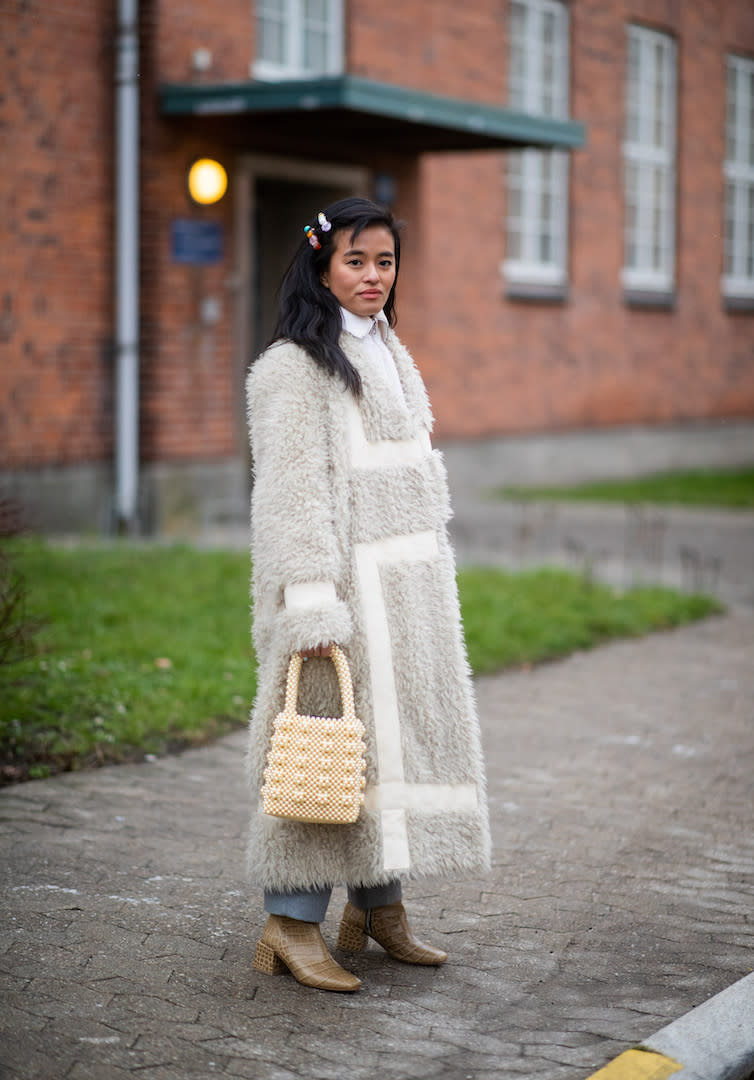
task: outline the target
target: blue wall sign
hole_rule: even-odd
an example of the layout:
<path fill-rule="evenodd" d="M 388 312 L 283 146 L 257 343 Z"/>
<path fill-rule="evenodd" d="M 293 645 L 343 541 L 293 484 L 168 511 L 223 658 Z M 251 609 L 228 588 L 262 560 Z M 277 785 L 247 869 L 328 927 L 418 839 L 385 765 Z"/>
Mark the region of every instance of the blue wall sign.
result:
<path fill-rule="evenodd" d="M 224 234 L 222 225 L 214 222 L 197 221 L 186 219 L 176 219 L 171 222 L 171 257 L 174 262 L 197 265 L 212 265 L 221 261 L 224 253 Z"/>

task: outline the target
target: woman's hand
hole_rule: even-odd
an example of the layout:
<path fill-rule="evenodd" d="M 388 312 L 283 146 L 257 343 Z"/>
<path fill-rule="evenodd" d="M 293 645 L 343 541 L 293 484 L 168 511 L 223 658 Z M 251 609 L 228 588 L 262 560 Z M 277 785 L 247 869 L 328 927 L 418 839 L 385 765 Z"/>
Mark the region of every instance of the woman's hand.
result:
<path fill-rule="evenodd" d="M 303 650 L 299 650 L 299 654 L 305 659 L 317 657 L 328 658 L 331 656 L 331 644 L 321 644 L 313 648 Z"/>

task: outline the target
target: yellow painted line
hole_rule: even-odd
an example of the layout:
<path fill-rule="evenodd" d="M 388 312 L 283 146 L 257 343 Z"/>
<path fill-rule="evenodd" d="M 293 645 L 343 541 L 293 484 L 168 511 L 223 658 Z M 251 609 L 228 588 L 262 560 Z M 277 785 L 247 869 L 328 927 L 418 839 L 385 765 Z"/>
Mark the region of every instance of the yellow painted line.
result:
<path fill-rule="evenodd" d="M 684 1066 L 663 1055 L 651 1051 L 629 1050 L 592 1075 L 588 1080 L 665 1080 L 673 1074 L 681 1070 Z"/>

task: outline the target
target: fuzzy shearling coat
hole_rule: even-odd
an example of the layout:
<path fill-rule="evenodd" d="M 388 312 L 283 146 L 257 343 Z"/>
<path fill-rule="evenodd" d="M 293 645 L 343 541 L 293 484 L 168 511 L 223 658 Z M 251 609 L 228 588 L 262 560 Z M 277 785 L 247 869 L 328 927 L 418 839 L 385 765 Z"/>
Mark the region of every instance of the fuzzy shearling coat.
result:
<path fill-rule="evenodd" d="M 255 476 L 252 503 L 254 639 L 259 665 L 258 691 L 251 718 L 248 764 L 254 802 L 248 852 L 249 874 L 254 883 L 275 891 L 339 883 L 377 885 L 393 879 L 480 872 L 489 866 L 489 832 L 479 731 L 462 634 L 453 556 L 445 527 L 450 514 L 446 475 L 440 454 L 430 446 L 431 414 L 424 386 L 409 354 L 391 330 L 385 336 L 404 391 L 405 405 L 390 388 L 378 362 L 359 339 L 344 331 L 339 343 L 362 377 L 363 393 L 359 399 L 319 368 L 302 348 L 286 342 L 275 343 L 253 364 L 247 382 L 248 417 Z M 289 653 L 330 641 L 339 642 L 348 656 L 354 683 L 356 711 L 365 726 L 368 764 L 365 803 L 356 824 L 327 826 L 289 822 L 262 814 L 259 793 L 274 716 L 282 709 Z M 299 699 L 300 711 L 320 715 L 341 715 L 335 669 L 329 659 L 312 659 L 304 666 Z"/>

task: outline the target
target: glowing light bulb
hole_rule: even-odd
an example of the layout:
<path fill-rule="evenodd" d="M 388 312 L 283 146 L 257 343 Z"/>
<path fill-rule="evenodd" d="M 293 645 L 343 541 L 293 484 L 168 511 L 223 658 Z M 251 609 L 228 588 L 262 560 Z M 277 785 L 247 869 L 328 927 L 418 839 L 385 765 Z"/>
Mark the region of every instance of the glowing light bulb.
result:
<path fill-rule="evenodd" d="M 195 202 L 204 205 L 210 205 L 219 201 L 224 195 L 227 189 L 228 181 L 227 173 L 224 167 L 217 161 L 209 158 L 203 158 L 196 161 L 191 167 L 188 174 L 188 186 L 191 197 Z"/>

